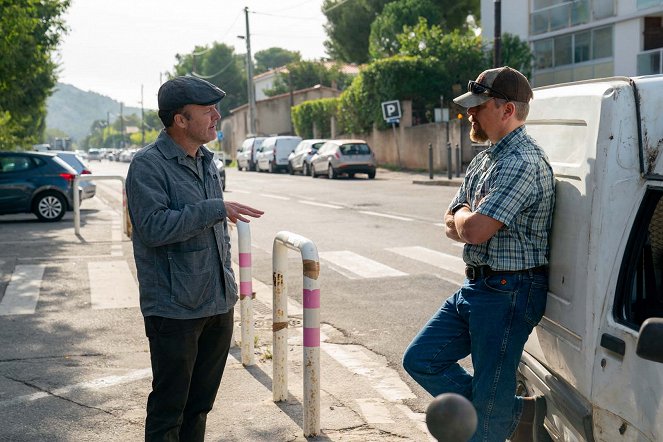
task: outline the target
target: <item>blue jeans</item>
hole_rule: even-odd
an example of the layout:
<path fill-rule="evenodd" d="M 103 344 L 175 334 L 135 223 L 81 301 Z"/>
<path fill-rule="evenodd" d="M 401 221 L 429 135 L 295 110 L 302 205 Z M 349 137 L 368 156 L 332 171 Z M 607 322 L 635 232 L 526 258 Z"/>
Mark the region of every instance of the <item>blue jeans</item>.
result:
<path fill-rule="evenodd" d="M 546 273 L 499 274 L 471 281 L 466 279 L 462 287 L 448 299 L 413 340 L 406 350 L 403 359 L 403 366 L 410 376 L 433 396 L 450 392 L 462 395 L 470 400 L 477 410 L 478 426 L 471 442 L 502 442 L 514 431 L 522 412 L 523 400 L 515 395 L 517 367 L 528 336 L 544 314 L 547 296 L 548 279 Z M 474 374 L 468 373 L 457 361 L 471 354 Z"/>

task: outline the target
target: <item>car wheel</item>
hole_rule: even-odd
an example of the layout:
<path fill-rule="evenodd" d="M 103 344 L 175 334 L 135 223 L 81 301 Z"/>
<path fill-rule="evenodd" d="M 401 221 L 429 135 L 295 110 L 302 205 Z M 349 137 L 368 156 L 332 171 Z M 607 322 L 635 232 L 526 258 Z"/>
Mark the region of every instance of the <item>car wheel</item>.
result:
<path fill-rule="evenodd" d="M 376 173 L 373 169 L 373 171 L 368 172 L 368 178 L 370 179 L 374 179 L 376 175 Z"/>
<path fill-rule="evenodd" d="M 310 175 L 310 168 L 308 164 L 306 163 L 304 163 L 303 168 L 303 172 L 302 170 L 303 175 L 307 176 Z"/>
<path fill-rule="evenodd" d="M 66 201 L 64 196 L 58 193 L 52 192 L 46 192 L 39 195 L 34 202 L 33 207 L 33 211 L 40 221 L 53 222 L 61 220 L 66 212 Z"/>
<path fill-rule="evenodd" d="M 275 171 L 274 166 L 272 162 L 269 162 L 268 167 L 269 174 L 270 173 L 274 173 Z"/>
<path fill-rule="evenodd" d="M 290 175 L 294 175 L 295 171 L 294 167 L 293 166 L 292 162 L 289 162 L 288 167 L 288 171 Z"/>
<path fill-rule="evenodd" d="M 333 179 L 337 178 L 338 175 L 331 164 L 329 164 L 328 169 L 328 177 L 329 179 Z"/>

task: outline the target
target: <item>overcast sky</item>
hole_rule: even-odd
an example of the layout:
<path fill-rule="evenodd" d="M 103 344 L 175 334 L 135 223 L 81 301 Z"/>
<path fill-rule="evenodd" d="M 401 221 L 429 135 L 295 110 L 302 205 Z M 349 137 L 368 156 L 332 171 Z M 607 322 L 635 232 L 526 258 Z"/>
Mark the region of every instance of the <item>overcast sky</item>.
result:
<path fill-rule="evenodd" d="M 210 45 L 215 41 L 225 43 L 235 48 L 236 53 L 246 53 L 245 41 L 236 37 L 246 33 L 244 7 L 248 5 L 252 53 L 271 47 L 278 47 L 299 51 L 304 59 L 312 59 L 326 56 L 323 44 L 326 36 L 322 27 L 326 20 L 321 11 L 322 0 L 111 0 L 73 0 L 65 19 L 70 30 L 63 40 L 58 55 L 60 66 L 59 81 L 73 85 L 83 90 L 96 92 L 122 102 L 127 106 L 140 107 L 142 84 L 144 106 L 156 110 L 156 94 L 164 73 L 171 70 L 176 62 L 175 55 L 189 53 L 196 46 Z"/>

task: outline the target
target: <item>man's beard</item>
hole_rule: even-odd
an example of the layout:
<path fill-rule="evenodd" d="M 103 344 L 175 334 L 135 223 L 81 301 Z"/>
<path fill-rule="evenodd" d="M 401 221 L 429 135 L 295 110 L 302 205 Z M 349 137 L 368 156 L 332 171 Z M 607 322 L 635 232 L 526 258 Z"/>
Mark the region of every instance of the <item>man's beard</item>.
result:
<path fill-rule="evenodd" d="M 476 125 L 477 129 L 473 128 L 476 127 L 473 125 L 470 131 L 470 140 L 476 143 L 484 143 L 489 140 L 488 136 L 478 123 L 476 123 Z"/>

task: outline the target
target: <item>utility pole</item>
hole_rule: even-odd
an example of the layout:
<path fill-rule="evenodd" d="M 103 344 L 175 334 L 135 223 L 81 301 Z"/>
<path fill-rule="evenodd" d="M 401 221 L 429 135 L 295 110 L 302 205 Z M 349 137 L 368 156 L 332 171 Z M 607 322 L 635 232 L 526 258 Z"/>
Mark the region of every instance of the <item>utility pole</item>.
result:
<path fill-rule="evenodd" d="M 141 146 L 145 146 L 145 133 L 144 112 L 144 107 L 143 100 L 144 98 L 143 94 L 144 90 L 144 86 L 145 85 L 141 84 Z"/>
<path fill-rule="evenodd" d="M 125 147 L 124 135 L 124 131 L 123 110 L 123 102 L 121 102 L 120 105 L 120 147 L 123 148 Z"/>
<path fill-rule="evenodd" d="M 494 48 L 493 67 L 496 68 L 500 67 L 502 63 L 501 58 L 501 0 L 494 0 Z"/>
<path fill-rule="evenodd" d="M 247 81 L 249 112 L 249 127 L 251 134 L 256 135 L 256 103 L 254 86 L 253 81 L 253 67 L 250 41 L 249 18 L 249 12 L 248 7 L 244 7 L 245 14 L 246 32 L 245 41 L 246 39 L 247 61 Z"/>

